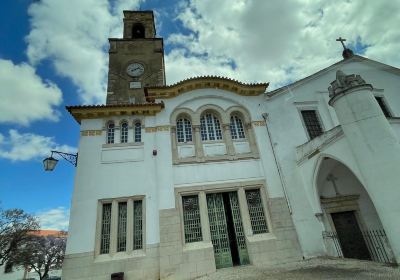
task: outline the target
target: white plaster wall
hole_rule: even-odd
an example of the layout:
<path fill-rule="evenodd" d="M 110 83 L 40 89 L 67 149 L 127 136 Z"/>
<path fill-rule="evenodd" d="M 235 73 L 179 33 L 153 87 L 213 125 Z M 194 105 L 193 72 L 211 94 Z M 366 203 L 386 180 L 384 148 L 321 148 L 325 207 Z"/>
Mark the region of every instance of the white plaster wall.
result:
<path fill-rule="evenodd" d="M 105 130 L 101 136 L 81 136 L 79 146 L 79 158 L 71 209 L 67 254 L 90 252 L 94 251 L 96 231 L 97 207 L 98 200 L 110 198 L 128 197 L 136 195 L 145 195 L 146 203 L 146 244 L 154 244 L 159 242 L 159 209 L 175 208 L 175 198 L 174 187 L 182 186 L 210 184 L 240 181 L 265 179 L 268 193 L 270 197 L 283 197 L 283 192 L 267 135 L 265 126 L 253 126 L 254 133 L 260 154 L 260 159 L 237 160 L 208 163 L 173 165 L 172 160 L 170 131 L 161 129 L 154 132 L 146 132 L 142 129 L 142 138 L 143 146 L 115 145 L 104 145 L 106 137 Z M 178 108 L 189 108 L 195 111 L 202 106 L 209 104 L 214 104 L 225 110 L 233 106 L 240 106 L 249 112 L 252 121 L 263 121 L 260 111 L 263 96 L 253 97 L 245 97 L 226 91 L 214 89 L 204 89 L 185 93 L 175 98 L 163 100 L 166 108 L 155 116 L 144 117 L 144 124 L 145 128 L 170 126 L 171 112 Z M 82 120 L 81 130 L 102 130 L 107 119 Z M 112 117 L 117 124 L 124 118 L 131 122 L 135 117 Z M 133 141 L 132 130 L 129 130 L 129 142 Z M 153 150 L 157 150 L 157 155 L 153 157 Z M 116 129 L 116 140 L 120 132 Z"/>
<path fill-rule="evenodd" d="M 328 87 L 335 78 L 336 70 L 341 70 L 348 74 L 354 73 L 359 74 L 368 82 L 378 89 L 384 89 L 373 93 L 384 97 L 394 116 L 400 116 L 400 99 L 398 93 L 400 86 L 400 79 L 398 75 L 384 70 L 380 65 L 373 65 L 369 63 L 353 62 L 349 61 L 327 71 L 322 71 L 320 76 L 295 87 L 288 87 L 284 93 L 265 99 L 262 108 L 263 112 L 268 114 L 268 123 L 274 144 L 287 188 L 293 211 L 292 217 L 299 235 L 299 239 L 305 256 L 323 255 L 325 251 L 321 234 L 323 227 L 315 216 L 321 209 L 316 198 L 313 180 L 319 154 L 299 166 L 297 163 L 295 148 L 309 140 L 300 113 L 300 109 L 317 109 L 325 131 L 339 125 L 337 117 L 332 107 L 328 105 Z M 333 145 L 327 147 L 325 152 L 340 158 L 352 169 L 355 174 L 359 173 L 355 162 L 347 143 L 340 139 Z M 400 130 L 395 123 L 391 123 L 398 136 L 400 134 Z"/>

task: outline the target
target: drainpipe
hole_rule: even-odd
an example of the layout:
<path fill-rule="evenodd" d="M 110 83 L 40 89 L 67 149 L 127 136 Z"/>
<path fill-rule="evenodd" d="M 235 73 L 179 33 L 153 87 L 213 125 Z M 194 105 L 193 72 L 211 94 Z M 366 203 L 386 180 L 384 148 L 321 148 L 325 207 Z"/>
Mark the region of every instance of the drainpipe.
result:
<path fill-rule="evenodd" d="M 262 116 L 264 118 L 266 125 L 267 132 L 271 147 L 275 163 L 276 163 L 277 168 L 279 176 L 283 190 L 285 198 L 289 211 L 290 215 L 292 215 L 292 210 L 291 203 L 290 203 L 286 189 L 286 185 L 285 181 L 280 164 L 278 160 L 276 155 L 276 151 L 273 143 L 270 131 L 268 125 L 268 120 L 267 122 L 268 117 L 268 113 L 263 113 Z"/>

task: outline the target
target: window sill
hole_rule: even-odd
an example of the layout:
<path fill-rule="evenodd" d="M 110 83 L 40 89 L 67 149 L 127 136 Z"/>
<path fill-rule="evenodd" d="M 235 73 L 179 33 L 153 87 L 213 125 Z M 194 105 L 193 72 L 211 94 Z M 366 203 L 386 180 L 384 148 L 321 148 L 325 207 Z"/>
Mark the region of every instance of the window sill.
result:
<path fill-rule="evenodd" d="M 246 236 L 247 239 L 249 243 L 253 243 L 265 241 L 272 240 L 276 239 L 276 237 L 273 233 L 269 232 L 268 233 L 254 234 L 250 236 Z"/>
<path fill-rule="evenodd" d="M 141 146 L 145 143 L 141 142 L 131 142 L 129 143 L 120 143 L 106 144 L 102 144 L 102 148 L 107 148 L 124 147 L 137 146 Z"/>
<path fill-rule="evenodd" d="M 209 248 L 213 249 L 213 246 L 211 241 L 208 242 L 204 241 L 200 241 L 196 242 L 193 242 L 184 244 L 183 249 L 183 251 L 191 251 L 196 250 L 209 249 Z"/>
<path fill-rule="evenodd" d="M 209 162 L 230 161 L 242 160 L 251 159 L 258 159 L 260 158 L 258 153 L 243 153 L 245 154 L 227 155 L 216 156 L 204 157 L 200 158 L 196 157 L 181 158 L 174 161 L 173 163 L 174 165 L 185 164 L 193 164 Z"/>
<path fill-rule="evenodd" d="M 130 252 L 118 252 L 111 255 L 112 254 L 106 254 L 96 255 L 95 258 L 94 262 L 105 262 L 110 261 L 123 260 L 133 258 L 142 258 L 146 257 L 146 254 L 144 250 L 143 249 L 141 250 L 134 250 Z"/>

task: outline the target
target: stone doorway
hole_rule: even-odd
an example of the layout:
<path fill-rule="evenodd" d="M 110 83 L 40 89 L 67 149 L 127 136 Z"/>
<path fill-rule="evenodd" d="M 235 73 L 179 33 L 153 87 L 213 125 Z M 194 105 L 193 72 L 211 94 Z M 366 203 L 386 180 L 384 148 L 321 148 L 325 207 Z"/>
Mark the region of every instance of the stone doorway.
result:
<path fill-rule="evenodd" d="M 236 265 L 243 265 L 249 263 L 249 259 L 240 212 L 237 192 L 224 192 L 222 193 L 215 193 L 207 194 L 207 204 L 211 238 L 213 246 L 216 266 L 216 268 L 230 267 Z"/>
<path fill-rule="evenodd" d="M 369 252 L 365 241 L 361 231 L 354 211 L 347 211 L 343 212 L 331 213 L 332 220 L 335 227 L 336 231 L 341 247 L 344 257 L 357 259 L 364 260 L 371 260 L 371 256 Z"/>

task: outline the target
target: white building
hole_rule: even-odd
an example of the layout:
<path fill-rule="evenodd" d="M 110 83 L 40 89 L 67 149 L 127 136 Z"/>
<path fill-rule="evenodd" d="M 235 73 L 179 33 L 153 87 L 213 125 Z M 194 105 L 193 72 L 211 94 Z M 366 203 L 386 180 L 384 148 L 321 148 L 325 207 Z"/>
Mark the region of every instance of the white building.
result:
<path fill-rule="evenodd" d="M 400 177 L 398 170 L 400 163 L 400 121 L 393 116 L 400 115 L 400 100 L 397 90 L 400 86 L 400 70 L 356 55 L 345 49 L 343 60 L 311 76 L 272 92 L 267 91 L 268 84 L 247 84 L 221 77 L 201 77 L 189 79 L 170 86 L 165 85 L 162 38 L 155 38 L 153 13 L 124 11 L 124 39 L 110 39 L 109 83 L 106 106 L 71 106 L 67 108 L 80 125 L 79 157 L 71 209 L 69 235 L 62 279 L 189 279 L 212 272 L 219 268 L 245 264 L 264 265 L 299 260 L 305 257 L 332 255 L 391 262 L 400 261 L 400 228 L 398 224 L 400 192 L 397 188 Z M 328 88 L 335 79 L 330 93 Z"/>

